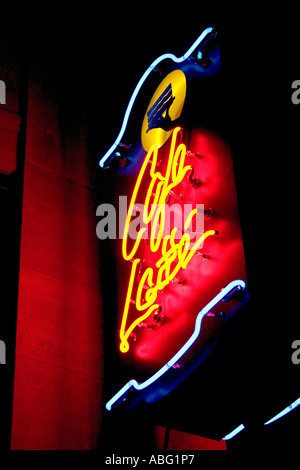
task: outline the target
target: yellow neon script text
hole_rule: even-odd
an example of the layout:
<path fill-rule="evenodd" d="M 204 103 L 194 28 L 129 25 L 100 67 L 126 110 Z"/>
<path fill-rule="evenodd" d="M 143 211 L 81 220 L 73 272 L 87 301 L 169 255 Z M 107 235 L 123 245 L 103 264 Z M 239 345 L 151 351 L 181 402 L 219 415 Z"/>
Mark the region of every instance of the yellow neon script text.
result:
<path fill-rule="evenodd" d="M 184 176 L 192 167 L 184 164 L 186 152 L 186 146 L 181 143 L 176 148 L 176 141 L 180 128 L 176 127 L 173 132 L 166 172 L 164 176 L 156 169 L 158 154 L 158 145 L 153 143 L 146 156 L 136 182 L 130 202 L 125 225 L 122 246 L 122 253 L 125 260 L 133 260 L 120 330 L 120 350 L 124 353 L 129 350 L 128 338 L 136 326 L 152 314 L 156 314 L 160 306 L 157 302 L 158 292 L 165 288 L 175 277 L 181 268 L 185 269 L 196 251 L 206 238 L 217 233 L 213 230 L 206 231 L 194 244 L 190 249 L 190 236 L 186 231 L 198 209 L 193 209 L 185 219 L 183 236 L 176 243 L 175 239 L 178 228 L 174 227 L 169 234 L 163 237 L 165 221 L 165 206 L 167 197 L 170 191 L 183 181 Z M 141 262 L 141 258 L 135 257 L 146 229 L 145 227 L 141 228 L 132 247 L 128 251 L 128 240 L 129 228 L 133 210 L 147 167 L 151 162 L 150 173 L 151 180 L 147 190 L 143 208 L 143 224 L 151 224 L 150 239 L 150 250 L 157 253 L 160 248 L 161 257 L 156 263 L 156 275 L 152 267 L 147 267 L 140 276 L 136 294 L 135 303 L 136 311 L 143 312 L 126 330 L 129 309 L 132 297 L 134 282 L 137 276 L 137 271 Z M 149 213 L 150 199 L 152 198 L 151 208 Z"/>

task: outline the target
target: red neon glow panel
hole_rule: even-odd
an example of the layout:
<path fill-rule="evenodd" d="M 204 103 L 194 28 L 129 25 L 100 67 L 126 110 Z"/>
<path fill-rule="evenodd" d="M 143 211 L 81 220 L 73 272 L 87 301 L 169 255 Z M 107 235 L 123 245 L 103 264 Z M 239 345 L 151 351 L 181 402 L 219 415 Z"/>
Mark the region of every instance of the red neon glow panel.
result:
<path fill-rule="evenodd" d="M 141 164 L 141 172 L 133 185 L 128 184 L 128 204 L 163 203 L 170 205 L 177 204 L 178 212 L 184 213 L 183 224 L 187 220 L 185 236 L 174 230 L 178 223 L 176 214 L 162 225 L 162 219 L 158 219 L 157 232 L 163 228 L 162 239 L 151 240 L 151 223 L 148 234 L 144 225 L 140 230 L 141 240 L 123 240 L 123 250 L 119 262 L 119 309 L 118 340 L 122 361 L 148 373 L 164 365 L 190 337 L 194 330 L 197 314 L 222 288 L 234 279 L 246 279 L 246 274 L 243 245 L 238 213 L 238 209 L 231 152 L 229 145 L 216 134 L 206 129 L 186 130 L 177 128 L 163 146 L 150 155 L 145 152 L 145 160 Z M 194 235 L 196 219 L 199 215 L 195 210 L 196 205 L 203 207 L 201 231 L 195 235 L 193 249 L 185 252 L 185 248 L 189 241 L 185 237 Z M 204 334 L 208 342 L 219 334 L 220 323 L 215 320 L 215 326 Z M 155 226 L 155 217 L 149 217 L 150 222 Z M 173 255 L 172 263 L 165 263 Z M 165 184 L 169 173 L 169 185 Z M 184 212 L 187 203 L 190 210 Z M 162 282 L 157 290 L 159 278 Z"/>

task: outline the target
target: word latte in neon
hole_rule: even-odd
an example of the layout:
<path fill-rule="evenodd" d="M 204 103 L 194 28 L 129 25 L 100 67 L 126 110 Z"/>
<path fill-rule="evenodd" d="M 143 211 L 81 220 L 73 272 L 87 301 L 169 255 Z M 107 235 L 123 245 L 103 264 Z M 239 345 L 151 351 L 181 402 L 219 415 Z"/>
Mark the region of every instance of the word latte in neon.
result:
<path fill-rule="evenodd" d="M 156 170 L 159 145 L 153 143 L 146 156 L 136 182 L 132 195 L 126 219 L 122 243 L 122 252 L 124 260 L 131 260 L 132 264 L 127 293 L 125 301 L 120 330 L 120 351 L 126 353 L 129 349 L 128 339 L 135 327 L 146 319 L 152 314 L 156 315 L 162 309 L 157 301 L 158 293 L 164 289 L 175 277 L 181 268 L 185 270 L 196 251 L 203 243 L 206 238 L 216 234 L 216 230 L 209 230 L 203 233 L 191 247 L 191 235 L 187 231 L 195 219 L 198 208 L 192 209 L 187 215 L 184 222 L 184 231 L 178 236 L 178 228 L 174 227 L 169 233 L 165 234 L 166 201 L 170 192 L 182 182 L 187 172 L 193 168 L 189 165 L 185 165 L 186 147 L 182 142 L 177 146 L 178 135 L 181 130 L 180 127 L 176 127 L 172 134 L 170 150 L 164 175 Z M 134 208 L 141 191 L 145 186 L 145 175 L 150 173 L 150 182 L 147 189 L 142 211 L 143 223 L 133 244 L 129 248 L 129 230 Z M 138 256 L 138 249 L 143 238 L 147 238 L 147 226 L 150 226 L 150 235 L 149 246 L 152 253 L 158 253 L 160 257 L 156 262 L 155 267 L 147 267 L 141 273 L 142 258 Z M 130 306 L 132 301 L 140 315 L 131 324 L 127 326 Z M 132 297 L 135 280 L 139 280 L 134 300 Z M 146 172 L 150 164 L 150 172 Z"/>

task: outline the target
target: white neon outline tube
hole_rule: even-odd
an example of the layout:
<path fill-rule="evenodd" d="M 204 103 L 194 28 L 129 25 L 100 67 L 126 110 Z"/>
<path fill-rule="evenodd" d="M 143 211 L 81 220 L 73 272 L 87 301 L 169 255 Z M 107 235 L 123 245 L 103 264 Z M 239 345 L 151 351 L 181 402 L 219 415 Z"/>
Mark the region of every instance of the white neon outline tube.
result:
<path fill-rule="evenodd" d="M 266 425 L 267 425 L 277 420 L 287 414 L 294 409 L 299 405 L 300 405 L 300 398 L 297 399 L 297 400 L 283 410 L 265 423 L 263 424 Z"/>
<path fill-rule="evenodd" d="M 228 440 L 232 438 L 240 432 L 245 429 L 245 426 L 242 424 L 240 425 L 231 432 L 225 436 L 222 440 Z"/>
<path fill-rule="evenodd" d="M 176 63 L 180 63 L 187 59 L 208 34 L 212 32 L 214 28 L 210 27 L 205 29 L 184 55 L 179 58 L 173 54 L 169 53 L 164 54 L 158 57 L 148 68 L 144 73 L 136 86 L 128 104 L 123 120 L 122 126 L 118 136 L 116 140 L 109 150 L 104 155 L 99 162 L 100 167 L 105 168 L 104 163 L 110 156 L 120 143 L 125 131 L 129 118 L 130 114 L 136 98 L 143 84 L 153 69 L 161 62 L 166 59 L 171 59 Z"/>
<path fill-rule="evenodd" d="M 172 358 L 172 359 L 147 380 L 139 384 L 136 380 L 132 379 L 121 388 L 106 404 L 106 408 L 109 412 L 113 405 L 124 396 L 124 399 L 128 390 L 133 387 L 137 390 L 142 390 L 152 384 L 168 371 L 185 353 L 189 349 L 199 336 L 201 329 L 202 318 L 215 307 L 215 305 L 225 297 L 236 287 L 240 290 L 244 290 L 247 284 L 242 280 L 235 280 L 230 283 L 224 288 L 198 313 L 195 324 L 195 329 L 192 335 L 187 341 Z"/>
<path fill-rule="evenodd" d="M 300 398 L 297 399 L 297 400 L 280 412 L 272 418 L 266 422 L 265 421 L 264 425 L 268 425 L 279 419 L 287 414 L 297 407 L 300 403 Z M 242 424 L 236 428 L 230 433 L 223 438 L 222 440 L 228 440 L 235 436 L 236 435 L 245 428 L 243 424 Z"/>

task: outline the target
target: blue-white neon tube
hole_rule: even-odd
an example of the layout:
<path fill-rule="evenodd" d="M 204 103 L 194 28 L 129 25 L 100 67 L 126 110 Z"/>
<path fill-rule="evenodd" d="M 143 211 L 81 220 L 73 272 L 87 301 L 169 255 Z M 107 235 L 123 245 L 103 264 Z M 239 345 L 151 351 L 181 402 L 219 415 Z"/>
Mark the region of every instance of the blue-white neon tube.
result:
<path fill-rule="evenodd" d="M 298 399 L 279 413 L 272 418 L 263 424 L 266 425 L 270 424 L 284 416 L 290 412 L 294 409 L 299 405 L 300 405 L 300 398 L 298 398 Z M 224 440 L 229 440 L 240 432 L 245 428 L 243 424 L 242 424 L 236 428 L 231 432 L 222 439 Z"/>
<path fill-rule="evenodd" d="M 202 318 L 208 313 L 225 297 L 234 289 L 244 290 L 246 286 L 245 282 L 242 280 L 235 280 L 230 283 L 224 288 L 201 310 L 197 316 L 195 324 L 195 329 L 192 335 L 182 347 L 172 358 L 172 359 L 147 380 L 140 384 L 134 379 L 125 384 L 113 398 L 107 402 L 106 409 L 110 411 L 112 407 L 116 402 L 125 397 L 129 389 L 134 388 L 137 390 L 142 390 L 151 385 L 169 370 L 185 353 L 189 349 L 199 336 L 201 329 Z"/>
<path fill-rule="evenodd" d="M 244 429 L 245 429 L 244 425 L 242 424 L 240 425 L 231 432 L 225 436 L 222 440 L 228 440 L 234 437 L 235 436 Z"/>
<path fill-rule="evenodd" d="M 187 59 L 192 53 L 200 44 L 205 38 L 205 37 L 213 31 L 213 28 L 209 27 L 204 30 L 198 38 L 186 52 L 183 56 L 179 57 L 179 58 L 173 54 L 169 53 L 164 54 L 160 56 L 149 66 L 140 79 L 134 90 L 127 107 L 123 120 L 122 126 L 118 136 L 116 140 L 109 150 L 105 154 L 101 159 L 99 163 L 100 167 L 104 168 L 106 161 L 114 151 L 120 143 L 125 131 L 129 118 L 130 114 L 136 98 L 143 84 L 153 69 L 161 62 L 166 59 L 171 59 L 176 63 L 180 63 Z"/>
<path fill-rule="evenodd" d="M 300 403 L 300 398 L 298 398 L 298 399 L 282 411 L 269 420 L 265 423 L 263 424 L 266 425 L 267 425 L 277 420 L 285 415 L 297 407 Z"/>

